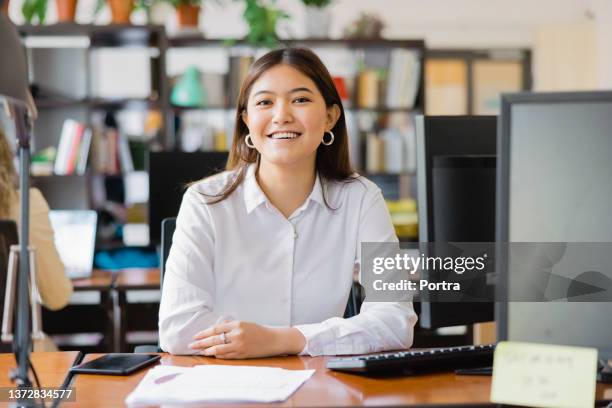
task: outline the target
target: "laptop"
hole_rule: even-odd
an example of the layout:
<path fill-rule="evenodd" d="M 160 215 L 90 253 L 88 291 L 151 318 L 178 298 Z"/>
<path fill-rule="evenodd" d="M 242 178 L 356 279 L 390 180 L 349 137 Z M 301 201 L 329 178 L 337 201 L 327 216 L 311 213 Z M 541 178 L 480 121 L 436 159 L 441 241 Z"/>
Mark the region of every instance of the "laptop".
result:
<path fill-rule="evenodd" d="M 97 213 L 92 210 L 53 210 L 49 212 L 49 216 L 54 233 L 54 238 L 55 244 L 61 259 L 65 266 L 66 275 L 71 279 L 78 279 L 91 277 L 93 268 L 94 253 L 97 222 Z"/>

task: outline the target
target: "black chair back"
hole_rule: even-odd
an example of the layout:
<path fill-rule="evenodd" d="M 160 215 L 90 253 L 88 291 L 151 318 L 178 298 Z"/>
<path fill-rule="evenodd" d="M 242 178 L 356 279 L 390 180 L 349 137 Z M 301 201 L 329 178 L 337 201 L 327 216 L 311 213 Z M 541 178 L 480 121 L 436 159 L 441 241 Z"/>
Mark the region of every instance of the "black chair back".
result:
<path fill-rule="evenodd" d="M 162 220 L 161 229 L 161 246 L 160 275 L 160 289 L 163 288 L 163 280 L 165 272 L 165 266 L 170 250 L 172 243 L 172 239 L 176 226 L 176 217 L 166 218 Z"/>

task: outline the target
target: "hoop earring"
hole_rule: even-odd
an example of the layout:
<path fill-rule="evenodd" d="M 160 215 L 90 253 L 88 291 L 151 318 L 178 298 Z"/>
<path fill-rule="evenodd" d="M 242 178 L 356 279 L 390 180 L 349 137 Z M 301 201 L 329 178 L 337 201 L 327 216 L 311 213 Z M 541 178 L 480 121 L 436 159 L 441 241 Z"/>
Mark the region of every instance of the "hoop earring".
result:
<path fill-rule="evenodd" d="M 250 134 L 247 134 L 245 138 L 245 143 L 247 146 L 248 147 L 252 149 L 255 149 L 255 146 L 252 141 Z"/>
<path fill-rule="evenodd" d="M 324 135 L 322 140 L 322 144 L 328 146 L 334 143 L 335 137 L 332 131 L 330 130 L 331 131 L 324 132 Z M 330 138 L 329 142 L 325 142 L 324 138 L 326 133 L 329 133 L 331 138 Z"/>

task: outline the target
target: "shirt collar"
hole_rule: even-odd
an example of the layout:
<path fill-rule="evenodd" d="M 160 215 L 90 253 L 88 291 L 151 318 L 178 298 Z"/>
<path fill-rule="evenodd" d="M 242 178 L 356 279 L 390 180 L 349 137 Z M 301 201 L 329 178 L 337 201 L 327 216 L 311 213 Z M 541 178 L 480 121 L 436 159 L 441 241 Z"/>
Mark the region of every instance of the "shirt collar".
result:
<path fill-rule="evenodd" d="M 318 172 L 317 171 L 313 189 L 307 200 L 312 200 L 318 203 L 323 206 L 325 206 L 324 193 L 323 183 L 322 182 L 319 176 Z"/>
<path fill-rule="evenodd" d="M 247 169 L 244 181 L 244 199 L 246 207 L 247 213 L 251 213 L 254 209 L 263 203 L 267 201 L 265 194 L 261 189 L 256 179 L 255 172 L 257 168 L 257 164 L 250 164 Z"/>
<path fill-rule="evenodd" d="M 244 199 L 247 213 L 251 213 L 258 206 L 268 201 L 268 200 L 265 194 L 261 189 L 257 181 L 255 172 L 257 168 L 257 164 L 250 164 L 246 172 L 244 182 Z M 314 201 L 325 207 L 324 193 L 322 183 L 317 172 L 314 185 L 312 190 L 305 202 L 300 208 L 305 208 L 307 204 L 310 200 Z"/>

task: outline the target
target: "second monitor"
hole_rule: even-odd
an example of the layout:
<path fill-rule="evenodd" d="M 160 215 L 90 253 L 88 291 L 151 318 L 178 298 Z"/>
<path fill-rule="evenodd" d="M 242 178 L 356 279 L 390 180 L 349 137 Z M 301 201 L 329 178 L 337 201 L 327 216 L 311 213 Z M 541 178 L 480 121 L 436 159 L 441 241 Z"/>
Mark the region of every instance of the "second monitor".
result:
<path fill-rule="evenodd" d="M 161 236 L 161 223 L 164 218 L 177 216 L 186 186 L 190 183 L 224 170 L 228 156 L 228 152 L 151 152 L 148 159 L 149 177 L 149 220 L 150 242 L 159 245 Z"/>
<path fill-rule="evenodd" d="M 477 242 L 491 242 L 495 241 L 494 228 L 495 224 L 496 136 L 497 121 L 495 116 L 419 116 L 416 121 L 417 151 L 417 175 L 419 238 L 420 243 Z M 494 304 L 490 302 L 451 302 L 435 300 L 428 292 L 422 292 L 420 323 L 422 327 L 431 329 L 494 320 Z M 484 291 L 494 292 L 485 282 L 474 282 Z M 430 280 L 436 279 L 431 275 Z"/>

